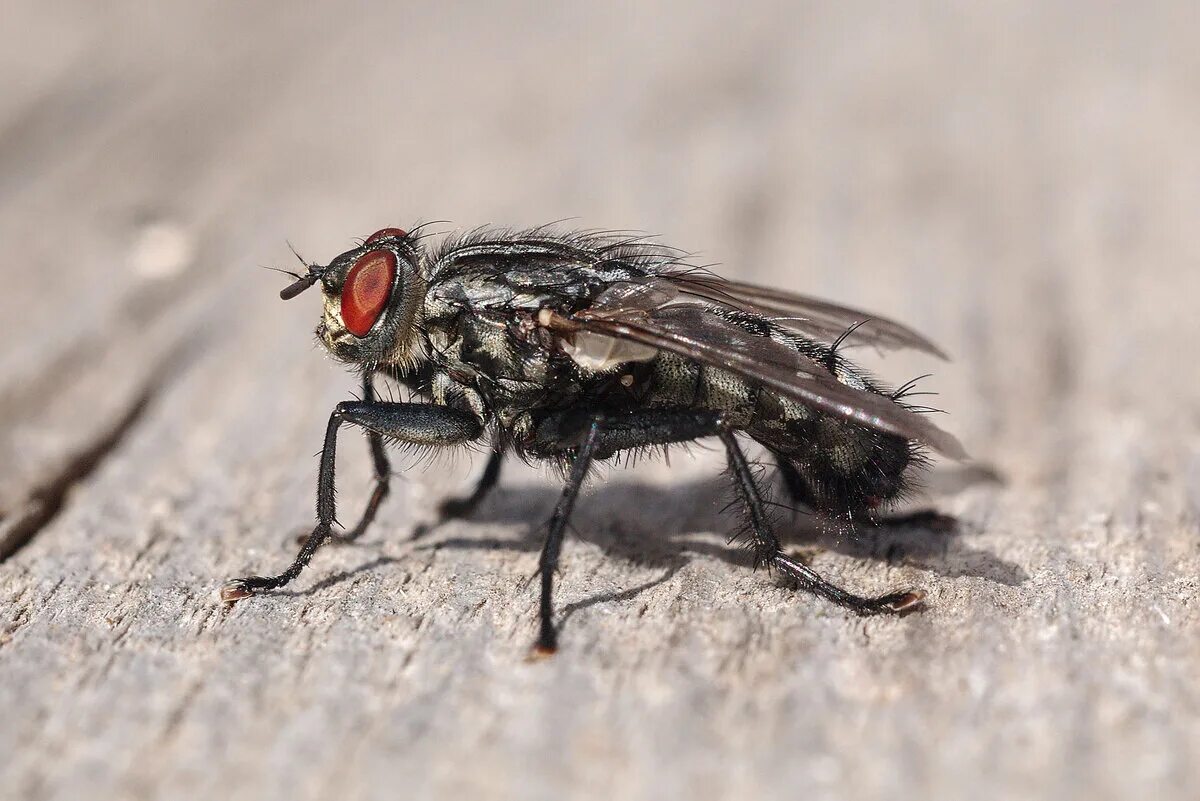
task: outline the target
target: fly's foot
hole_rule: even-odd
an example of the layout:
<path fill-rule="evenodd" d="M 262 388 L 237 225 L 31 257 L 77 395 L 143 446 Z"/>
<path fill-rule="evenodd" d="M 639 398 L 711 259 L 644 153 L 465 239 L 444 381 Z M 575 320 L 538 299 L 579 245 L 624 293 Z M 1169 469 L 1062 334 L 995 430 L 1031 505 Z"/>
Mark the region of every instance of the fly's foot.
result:
<path fill-rule="evenodd" d="M 552 624 L 547 621 L 543 621 L 541 625 L 538 639 L 532 649 L 529 657 L 530 661 L 536 661 L 552 657 L 557 651 L 557 634 Z"/>
<path fill-rule="evenodd" d="M 251 576 L 227 581 L 221 588 L 221 601 L 231 604 L 243 599 L 257 595 L 256 590 L 273 589 L 282 583 L 276 578 L 271 578 L 260 576 Z"/>
<path fill-rule="evenodd" d="M 817 595 L 863 615 L 888 614 L 900 614 L 915 610 L 920 607 L 926 596 L 924 591 L 916 589 L 907 589 L 872 598 L 860 596 L 847 591 L 823 579 L 806 564 L 783 554 L 777 554 L 771 561 L 774 567 L 784 574 L 797 581 L 802 588 Z"/>
<path fill-rule="evenodd" d="M 554 657 L 557 651 L 557 648 L 549 648 L 539 643 L 533 646 L 526 657 L 525 662 L 534 663 L 545 661 Z"/>
<path fill-rule="evenodd" d="M 233 604 L 240 600 L 256 595 L 249 584 L 250 579 L 241 578 L 227 581 L 223 584 L 220 594 L 222 601 L 228 604 Z"/>
<path fill-rule="evenodd" d="M 879 612 L 904 613 L 910 611 L 914 611 L 922 606 L 927 594 L 923 590 L 915 589 L 910 589 L 881 596 L 873 601 Z"/>

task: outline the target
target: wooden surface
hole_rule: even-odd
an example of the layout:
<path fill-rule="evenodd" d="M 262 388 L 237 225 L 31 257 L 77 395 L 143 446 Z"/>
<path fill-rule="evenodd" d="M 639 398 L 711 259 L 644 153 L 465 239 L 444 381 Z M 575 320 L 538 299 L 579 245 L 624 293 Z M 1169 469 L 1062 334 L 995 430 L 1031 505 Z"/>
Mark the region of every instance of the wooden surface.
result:
<path fill-rule="evenodd" d="M 9 3 L 0 37 L 0 320 L 0 775 L 0 797 L 37 799 L 600 798 L 1196 798 L 1200 747 L 1200 379 L 1193 363 L 1200 340 L 1200 84 L 1194 3 L 748 4 L 513 5 Z M 555 659 L 531 664 L 537 531 L 556 493 L 542 472 L 512 468 L 478 515 L 414 544 L 409 533 L 481 466 L 462 456 L 409 471 L 362 545 L 325 550 L 292 588 L 223 611 L 216 594 L 223 578 L 282 567 L 311 518 L 317 451 L 328 409 L 353 390 L 351 379 L 314 349 L 315 298 L 277 302 L 288 239 L 307 257 L 323 261 L 376 228 L 424 219 L 529 224 L 566 217 L 588 226 L 645 228 L 740 277 L 810 291 L 912 322 L 956 355 L 949 366 L 906 357 L 871 365 L 900 380 L 924 371 L 977 466 L 936 465 L 925 503 L 960 519 L 958 533 L 914 527 L 877 539 L 817 537 L 816 568 L 863 592 L 913 584 L 929 591 L 929 611 L 899 619 L 858 619 L 750 570 L 742 553 L 728 551 L 718 453 L 607 474 L 580 503 L 561 578 L 563 649 Z M 358 505 L 368 491 L 366 450 L 351 437 L 342 451 L 342 503 Z M 802 522 L 788 526 L 792 549 L 813 551 Z"/>

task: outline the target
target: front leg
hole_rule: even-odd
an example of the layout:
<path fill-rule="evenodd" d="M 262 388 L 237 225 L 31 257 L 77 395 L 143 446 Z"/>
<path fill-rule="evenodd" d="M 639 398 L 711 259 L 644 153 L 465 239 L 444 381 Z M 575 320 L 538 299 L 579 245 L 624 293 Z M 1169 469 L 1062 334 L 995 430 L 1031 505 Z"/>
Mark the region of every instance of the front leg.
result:
<path fill-rule="evenodd" d="M 484 428 L 478 419 L 468 412 L 435 404 L 387 403 L 372 401 L 355 401 L 338 403 L 328 422 L 320 463 L 317 497 L 317 526 L 304 543 L 293 563 L 282 573 L 272 577 L 254 576 L 231 580 L 222 589 L 222 599 L 231 602 L 254 595 L 256 590 L 268 590 L 284 586 L 299 575 L 315 553 L 331 536 L 336 517 L 335 490 L 335 471 L 337 434 L 343 423 L 356 425 L 383 438 L 420 445 L 441 446 L 460 444 L 477 439 Z"/>
<path fill-rule="evenodd" d="M 375 475 L 375 485 L 370 498 L 356 526 L 351 530 L 340 535 L 335 535 L 335 539 L 344 542 L 352 542 L 360 537 L 372 523 L 380 506 L 389 494 L 391 473 L 390 464 L 386 453 L 383 433 L 368 428 L 366 433 Z M 374 390 L 372 373 L 368 371 L 363 374 L 363 389 L 362 402 L 374 403 L 376 399 Z"/>

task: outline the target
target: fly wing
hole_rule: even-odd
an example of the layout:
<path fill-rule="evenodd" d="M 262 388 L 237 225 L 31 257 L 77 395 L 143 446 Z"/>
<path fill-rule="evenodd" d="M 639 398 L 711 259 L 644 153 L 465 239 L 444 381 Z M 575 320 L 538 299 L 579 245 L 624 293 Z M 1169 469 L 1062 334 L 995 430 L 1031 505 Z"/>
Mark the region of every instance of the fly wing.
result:
<path fill-rule="evenodd" d="M 593 317 L 604 317 L 612 315 L 626 315 L 636 311 L 647 312 L 663 307 L 677 299 L 680 293 L 680 289 L 670 282 L 657 277 L 649 277 L 640 281 L 622 281 L 607 287 L 592 300 L 588 308 L 588 314 Z"/>
<path fill-rule="evenodd" d="M 966 459 L 966 453 L 955 438 L 926 419 L 883 395 L 857 389 L 841 383 L 822 366 L 786 344 L 766 336 L 757 336 L 720 316 L 712 306 L 694 303 L 664 303 L 671 293 L 652 286 L 642 289 L 621 288 L 635 285 L 615 286 L 598 297 L 595 305 L 572 316 L 570 321 L 583 331 L 615 339 L 631 341 L 673 353 L 709 366 L 732 372 L 813 408 L 869 428 L 925 443 L 937 451 L 955 459 Z"/>
<path fill-rule="evenodd" d="M 932 342 L 917 332 L 899 323 L 859 310 L 807 296 L 701 274 L 687 273 L 667 274 L 657 279 L 671 283 L 680 292 L 734 308 L 767 316 L 780 325 L 826 342 L 837 341 L 874 346 L 886 350 L 915 349 L 946 359 L 946 354 Z"/>

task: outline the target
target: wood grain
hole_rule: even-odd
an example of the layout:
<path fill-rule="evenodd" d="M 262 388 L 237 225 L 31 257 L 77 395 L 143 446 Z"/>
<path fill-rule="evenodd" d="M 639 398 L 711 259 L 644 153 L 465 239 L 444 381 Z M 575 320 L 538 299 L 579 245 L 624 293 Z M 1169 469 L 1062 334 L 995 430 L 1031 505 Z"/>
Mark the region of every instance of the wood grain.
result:
<path fill-rule="evenodd" d="M 963 798 L 1194 798 L 1200 749 L 1200 374 L 1190 364 L 1199 340 L 1200 103 L 1194 10 L 1189 3 L 809 4 L 470 5 L 16 3 L 0 36 L 0 313 L 7 340 L 0 363 L 0 798 Z M 949 366 L 906 357 L 870 365 L 900 380 L 925 371 L 976 465 L 936 465 L 925 503 L 961 521 L 957 532 L 917 526 L 878 538 L 817 536 L 802 519 L 785 527 L 822 572 L 864 592 L 911 584 L 929 591 L 929 610 L 900 619 L 857 619 L 749 569 L 743 553 L 725 547 L 724 485 L 716 452 L 606 474 L 580 503 L 560 582 L 564 648 L 555 659 L 531 663 L 537 529 L 557 494 L 549 475 L 513 467 L 476 517 L 413 542 L 410 532 L 481 466 L 463 457 L 409 470 L 362 545 L 327 549 L 289 589 L 223 610 L 215 594 L 223 578 L 285 565 L 311 514 L 317 451 L 327 410 L 353 390 L 351 378 L 313 349 L 313 298 L 275 301 L 289 240 L 308 258 L 325 259 L 376 228 L 422 219 L 529 224 L 567 217 L 582 225 L 648 229 L 735 277 L 810 291 L 911 322 L 956 356 Z M 342 450 L 341 503 L 362 503 L 370 477 L 365 449 L 350 437 Z"/>

